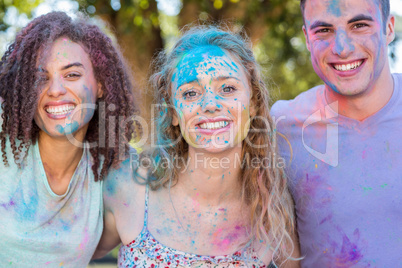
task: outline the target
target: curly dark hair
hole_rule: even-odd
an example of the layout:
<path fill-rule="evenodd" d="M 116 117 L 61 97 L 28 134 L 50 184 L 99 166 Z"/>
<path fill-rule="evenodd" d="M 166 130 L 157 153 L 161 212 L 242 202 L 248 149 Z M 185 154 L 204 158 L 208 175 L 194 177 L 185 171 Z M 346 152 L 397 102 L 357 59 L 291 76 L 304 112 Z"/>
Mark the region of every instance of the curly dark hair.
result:
<path fill-rule="evenodd" d="M 3 122 L 0 134 L 2 157 L 5 165 L 9 165 L 5 149 L 8 136 L 15 162 L 20 168 L 20 163 L 30 145 L 36 143 L 40 130 L 33 120 L 40 92 L 40 84 L 37 69 L 38 62 L 51 47 L 54 41 L 61 37 L 65 37 L 76 43 L 80 44 L 87 53 L 93 66 L 95 78 L 101 85 L 103 90 L 103 96 L 97 102 L 97 107 L 101 101 L 108 107 L 113 107 L 94 114 L 89 124 L 85 140 L 91 143 L 100 141 L 100 136 L 108 142 L 101 146 L 91 146 L 90 152 L 94 160 L 92 168 L 96 181 L 103 178 L 111 166 L 118 168 L 122 152 L 127 155 L 129 148 L 128 141 L 130 141 L 135 133 L 135 124 L 116 124 L 115 120 L 110 122 L 109 118 L 120 118 L 127 122 L 137 111 L 134 101 L 132 79 L 121 55 L 118 49 L 113 45 L 112 40 L 101 31 L 98 26 L 90 24 L 82 18 L 74 20 L 63 12 L 51 12 L 33 20 L 17 34 L 14 42 L 10 45 L 1 59 L 0 66 L 0 96 L 3 100 L 1 105 Z M 99 116 L 105 121 L 105 133 L 99 133 Z M 100 174 L 98 171 L 101 165 Z"/>

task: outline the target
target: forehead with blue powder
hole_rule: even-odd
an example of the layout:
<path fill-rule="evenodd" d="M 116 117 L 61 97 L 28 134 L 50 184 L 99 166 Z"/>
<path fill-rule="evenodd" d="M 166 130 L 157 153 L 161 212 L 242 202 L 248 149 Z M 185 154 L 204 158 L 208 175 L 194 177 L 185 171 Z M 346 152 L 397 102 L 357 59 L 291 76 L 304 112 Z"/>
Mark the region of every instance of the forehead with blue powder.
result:
<path fill-rule="evenodd" d="M 339 17 L 340 17 L 342 13 L 341 10 L 341 5 L 340 0 L 332 0 L 327 3 L 327 13 L 333 14 L 334 16 Z"/>
<path fill-rule="evenodd" d="M 183 85 L 189 83 L 196 81 L 203 72 L 208 73 L 213 73 L 215 70 L 214 66 L 209 66 L 208 65 L 210 60 L 214 59 L 214 58 L 227 56 L 230 57 L 228 53 L 223 49 L 217 46 L 205 45 L 194 49 L 190 51 L 183 55 L 183 56 L 177 65 L 176 70 L 172 78 L 172 82 L 176 82 L 178 88 Z M 229 62 L 225 61 L 218 64 L 224 65 L 234 72 L 237 72 L 239 68 L 235 62 Z"/>
<path fill-rule="evenodd" d="M 351 9 L 348 5 L 348 2 L 343 0 L 327 0 L 326 3 L 326 11 L 327 13 L 335 16 L 336 17 L 341 17 L 344 12 Z M 368 5 L 372 3 L 376 6 L 381 18 L 382 18 L 381 11 L 381 5 L 379 0 L 369 0 L 365 3 Z"/>

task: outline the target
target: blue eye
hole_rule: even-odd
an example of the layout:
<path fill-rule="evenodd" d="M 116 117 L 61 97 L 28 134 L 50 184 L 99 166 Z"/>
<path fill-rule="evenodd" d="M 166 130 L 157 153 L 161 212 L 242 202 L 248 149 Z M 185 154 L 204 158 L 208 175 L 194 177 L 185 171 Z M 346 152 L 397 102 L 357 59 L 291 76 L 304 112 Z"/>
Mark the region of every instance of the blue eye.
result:
<path fill-rule="evenodd" d="M 184 92 L 183 95 L 182 95 L 184 99 L 192 99 L 196 97 L 197 97 L 197 92 L 192 90 L 191 90 Z"/>
<path fill-rule="evenodd" d="M 226 93 L 231 93 L 237 90 L 236 88 L 232 86 L 226 86 L 225 84 L 222 88 L 222 92 L 228 94 Z"/>

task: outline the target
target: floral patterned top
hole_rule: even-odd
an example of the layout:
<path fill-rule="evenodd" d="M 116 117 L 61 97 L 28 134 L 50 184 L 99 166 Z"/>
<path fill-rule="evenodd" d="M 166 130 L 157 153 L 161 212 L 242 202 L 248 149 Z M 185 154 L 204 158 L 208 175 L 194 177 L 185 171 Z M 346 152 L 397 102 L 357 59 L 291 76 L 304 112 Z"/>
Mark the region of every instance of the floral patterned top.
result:
<path fill-rule="evenodd" d="M 267 267 L 262 261 L 258 259 L 256 252 L 249 246 L 241 251 L 238 251 L 231 255 L 211 256 L 200 255 L 184 252 L 166 246 L 157 241 L 152 235 L 147 228 L 148 216 L 148 208 L 149 190 L 147 186 L 146 189 L 144 225 L 141 232 L 136 239 L 131 242 L 127 245 L 122 245 L 119 251 L 118 258 L 118 267 L 157 268 L 185 267 L 222 268 L 238 268 L 242 267 L 263 268 L 276 268 L 276 266 L 272 261 Z"/>

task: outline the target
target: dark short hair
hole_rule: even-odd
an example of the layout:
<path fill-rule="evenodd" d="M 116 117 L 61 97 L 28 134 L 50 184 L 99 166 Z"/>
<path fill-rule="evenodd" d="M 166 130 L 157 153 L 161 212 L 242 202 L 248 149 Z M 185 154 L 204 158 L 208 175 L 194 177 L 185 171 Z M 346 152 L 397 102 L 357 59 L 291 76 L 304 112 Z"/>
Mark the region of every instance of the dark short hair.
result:
<path fill-rule="evenodd" d="M 379 2 L 381 6 L 381 10 L 383 22 L 384 30 L 386 29 L 387 20 L 389 16 L 390 12 L 390 4 L 389 0 L 375 0 Z M 305 5 L 307 0 L 300 0 L 300 6 L 302 13 L 303 19 L 304 21 L 304 15 Z"/>

